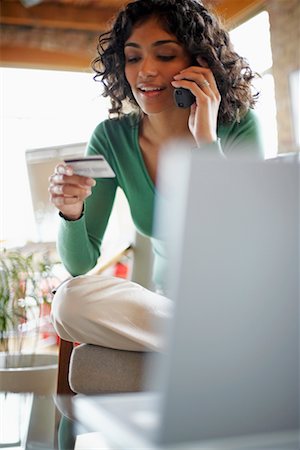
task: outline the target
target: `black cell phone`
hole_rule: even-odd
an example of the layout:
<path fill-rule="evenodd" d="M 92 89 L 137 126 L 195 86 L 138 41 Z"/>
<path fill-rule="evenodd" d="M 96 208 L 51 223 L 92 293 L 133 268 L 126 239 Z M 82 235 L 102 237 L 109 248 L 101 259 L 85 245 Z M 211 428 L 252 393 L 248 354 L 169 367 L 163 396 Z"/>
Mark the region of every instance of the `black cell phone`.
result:
<path fill-rule="evenodd" d="M 187 108 L 191 106 L 195 101 L 195 97 L 191 92 L 189 89 L 183 88 L 178 88 L 174 89 L 174 100 L 177 107 L 182 108 Z"/>

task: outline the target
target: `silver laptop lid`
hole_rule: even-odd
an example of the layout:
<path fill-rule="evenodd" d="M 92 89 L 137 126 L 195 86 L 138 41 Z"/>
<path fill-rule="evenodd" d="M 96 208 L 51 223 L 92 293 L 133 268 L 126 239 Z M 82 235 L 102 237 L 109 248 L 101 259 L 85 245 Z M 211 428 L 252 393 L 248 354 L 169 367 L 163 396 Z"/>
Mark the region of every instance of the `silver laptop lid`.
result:
<path fill-rule="evenodd" d="M 284 431 L 298 428 L 299 386 L 299 158 L 293 158 L 287 163 L 275 161 L 254 162 L 248 161 L 205 160 L 198 151 L 190 151 L 177 144 L 176 149 L 166 151 L 161 164 L 159 189 L 162 195 L 158 207 L 158 217 L 163 218 L 158 229 L 159 237 L 167 240 L 170 259 L 168 278 L 169 295 L 176 303 L 175 317 L 170 332 L 170 346 L 162 376 L 164 398 L 158 442 L 168 444 Z"/>

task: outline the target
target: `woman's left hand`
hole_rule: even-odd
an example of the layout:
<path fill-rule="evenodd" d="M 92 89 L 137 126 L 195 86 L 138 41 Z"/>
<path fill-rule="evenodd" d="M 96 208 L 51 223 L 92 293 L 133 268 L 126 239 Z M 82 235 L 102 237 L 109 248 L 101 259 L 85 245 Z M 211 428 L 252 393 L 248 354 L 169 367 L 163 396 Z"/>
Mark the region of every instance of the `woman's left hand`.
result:
<path fill-rule="evenodd" d="M 196 99 L 195 103 L 191 106 L 189 120 L 189 128 L 199 148 L 202 144 L 212 142 L 217 140 L 217 119 L 221 97 L 217 87 L 213 73 L 209 68 L 197 66 L 192 66 L 183 70 L 175 76 L 172 84 L 174 88 L 182 87 L 190 90 Z"/>

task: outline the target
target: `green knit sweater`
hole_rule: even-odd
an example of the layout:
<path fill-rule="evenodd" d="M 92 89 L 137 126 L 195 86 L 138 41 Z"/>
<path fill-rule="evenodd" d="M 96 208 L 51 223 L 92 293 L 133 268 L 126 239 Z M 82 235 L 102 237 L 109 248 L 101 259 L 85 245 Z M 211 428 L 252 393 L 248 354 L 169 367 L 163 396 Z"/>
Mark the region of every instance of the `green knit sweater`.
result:
<path fill-rule="evenodd" d="M 69 221 L 61 218 L 58 240 L 58 250 L 63 263 L 70 274 L 74 276 L 84 274 L 94 267 L 100 255 L 102 239 L 111 213 L 117 187 L 121 188 L 127 197 L 134 223 L 139 232 L 152 238 L 152 243 L 154 254 L 154 267 L 153 280 L 158 288 L 163 284 L 163 270 L 165 259 L 162 243 L 153 237 L 153 218 L 156 189 L 146 167 L 139 144 L 139 122 L 136 116 L 130 114 L 118 119 L 109 119 L 99 124 L 94 131 L 88 144 L 86 154 L 91 155 L 103 154 L 116 174 L 116 178 L 98 179 L 91 196 L 86 199 L 83 216 L 75 221 Z M 219 125 L 218 131 L 219 142 L 207 145 L 209 151 L 224 154 L 227 158 L 235 154 L 246 154 L 250 152 L 252 156 L 263 157 L 259 128 L 255 114 L 250 110 L 240 123 L 235 122 L 228 125 Z"/>

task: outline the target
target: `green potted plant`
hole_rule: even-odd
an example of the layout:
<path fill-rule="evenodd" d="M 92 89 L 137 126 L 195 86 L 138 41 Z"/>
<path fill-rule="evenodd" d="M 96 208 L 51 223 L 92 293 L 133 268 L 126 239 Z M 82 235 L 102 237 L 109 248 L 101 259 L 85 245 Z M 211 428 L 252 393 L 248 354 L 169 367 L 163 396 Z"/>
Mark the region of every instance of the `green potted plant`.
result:
<path fill-rule="evenodd" d="M 4 250 L 0 252 L 0 373 L 1 377 L 0 386 L 0 391 L 23 392 L 27 391 L 45 394 L 52 392 L 55 388 L 57 372 L 57 354 L 41 354 L 36 351 L 42 325 L 45 320 L 44 309 L 50 305 L 52 297 L 51 291 L 59 282 L 52 274 L 53 263 L 50 262 L 47 255 L 40 252 L 33 254 L 25 254 L 20 251 Z"/>

